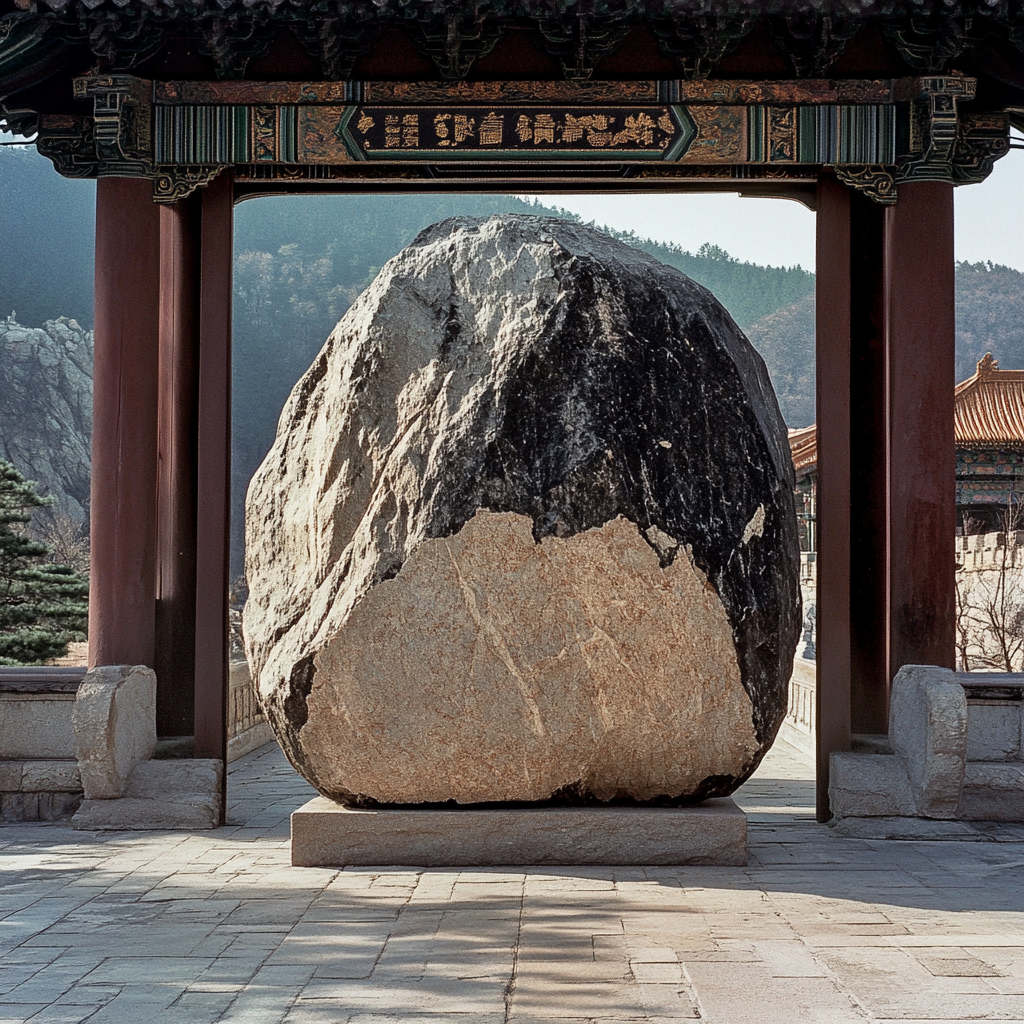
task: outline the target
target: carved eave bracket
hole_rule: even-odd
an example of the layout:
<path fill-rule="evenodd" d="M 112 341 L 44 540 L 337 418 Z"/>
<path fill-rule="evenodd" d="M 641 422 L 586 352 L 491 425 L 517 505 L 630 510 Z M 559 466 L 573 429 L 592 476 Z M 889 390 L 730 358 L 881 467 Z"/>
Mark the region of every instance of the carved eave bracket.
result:
<path fill-rule="evenodd" d="M 223 165 L 187 165 L 185 166 L 159 166 L 153 181 L 153 194 L 155 202 L 164 203 L 174 203 L 189 196 L 198 189 L 208 186 L 220 172 L 225 169 Z"/>
<path fill-rule="evenodd" d="M 74 97 L 80 100 L 93 99 L 92 136 L 100 176 L 152 177 L 154 172 L 152 156 L 152 82 L 126 75 L 94 75 L 74 80 Z"/>
<path fill-rule="evenodd" d="M 702 79 L 598 83 L 581 78 L 588 59 L 579 49 L 581 80 L 574 82 L 389 83 L 385 82 L 152 82 L 125 75 L 94 74 L 75 81 L 75 98 L 93 101 L 92 116 L 42 116 L 37 146 L 68 177 L 127 176 L 152 179 L 157 202 L 175 202 L 207 184 L 223 167 L 234 167 L 239 181 L 340 180 L 344 178 L 470 177 L 512 180 L 540 172 L 581 182 L 611 176 L 673 178 L 681 184 L 756 179 L 810 183 L 824 167 L 877 202 L 894 203 L 902 182 L 945 181 L 957 184 L 981 181 L 1009 147 L 1009 114 L 959 109 L 974 96 L 975 80 L 956 75 L 894 80 L 801 79 L 757 82 Z M 477 49 L 489 45 L 483 28 L 463 18 L 432 39 L 448 48 L 456 71 L 466 43 Z"/>
<path fill-rule="evenodd" d="M 991 172 L 994 161 L 1009 152 L 1009 115 L 1005 112 L 960 113 L 960 103 L 974 99 L 975 80 L 961 76 L 930 76 L 917 80 L 918 90 L 906 96 L 909 108 L 906 120 L 906 138 L 902 155 L 897 162 L 896 182 L 937 181 L 964 184 L 981 182 Z"/>
<path fill-rule="evenodd" d="M 897 201 L 896 168 L 891 166 L 870 165 L 838 165 L 831 168 L 839 179 L 849 187 L 864 194 L 874 201 L 886 205 L 894 205 Z"/>

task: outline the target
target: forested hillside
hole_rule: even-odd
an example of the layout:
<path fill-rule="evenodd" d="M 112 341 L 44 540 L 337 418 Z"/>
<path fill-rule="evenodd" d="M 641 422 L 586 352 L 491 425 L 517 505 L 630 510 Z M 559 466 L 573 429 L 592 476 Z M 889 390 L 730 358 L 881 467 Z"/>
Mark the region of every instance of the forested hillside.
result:
<path fill-rule="evenodd" d="M 234 344 L 234 477 L 236 528 L 248 479 L 271 444 L 282 403 L 340 317 L 385 262 L 429 224 L 456 214 L 482 216 L 509 211 L 548 216 L 573 216 L 557 208 L 557 196 L 547 206 L 534 205 L 513 196 L 432 194 L 331 197 L 284 197 L 246 201 L 236 208 Z M 48 162 L 30 149 L 0 148 L 0 317 L 16 310 L 18 323 L 31 328 L 66 315 L 92 328 L 94 186 L 91 182 L 62 180 Z M 720 299 L 765 358 L 789 426 L 802 426 L 814 421 L 814 274 L 799 268 L 772 268 L 739 262 L 712 244 L 694 254 L 618 232 L 611 232 L 706 285 Z M 957 381 L 971 375 L 980 356 L 990 350 L 1005 368 L 1024 367 L 1024 273 L 992 264 L 961 264 L 957 271 Z M 234 570 L 240 570 L 240 547 L 235 545 Z"/>
<path fill-rule="evenodd" d="M 235 516 L 240 525 L 241 504 L 248 481 L 272 444 L 278 415 L 291 388 L 308 366 L 352 301 L 371 282 L 385 262 L 412 241 L 422 228 L 452 215 L 488 216 L 500 212 L 517 212 L 543 216 L 573 216 L 557 208 L 530 204 L 509 195 L 439 195 L 284 197 L 245 202 L 236 209 L 235 255 L 234 466 Z M 615 232 L 616 236 L 647 251 L 712 289 L 742 327 L 811 293 L 814 275 L 800 268 L 768 268 L 737 261 L 717 247 L 705 246 L 696 254 Z"/>
<path fill-rule="evenodd" d="M 977 362 L 990 351 L 1005 369 L 1024 369 L 1024 273 L 1007 267 L 988 263 L 964 263 L 958 264 L 956 272 L 956 382 L 963 381 L 975 373 Z M 746 327 L 746 334 L 767 362 L 782 410 L 790 427 L 805 427 L 815 421 L 815 353 L 814 349 L 815 307 L 813 293 L 797 302 L 780 309 Z"/>

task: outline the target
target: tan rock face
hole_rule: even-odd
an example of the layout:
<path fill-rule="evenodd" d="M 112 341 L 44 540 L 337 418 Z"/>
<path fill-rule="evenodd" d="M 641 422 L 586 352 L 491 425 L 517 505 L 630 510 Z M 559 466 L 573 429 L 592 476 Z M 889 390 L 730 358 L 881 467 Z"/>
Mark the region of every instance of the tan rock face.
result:
<path fill-rule="evenodd" d="M 742 686 L 730 626 L 718 595 L 686 556 L 664 569 L 636 526 L 623 517 L 565 540 L 549 537 L 536 544 L 527 516 L 479 511 L 455 536 L 423 542 L 394 579 L 378 584 L 353 611 L 344 629 L 315 657 L 316 679 L 308 699 L 309 719 L 299 735 L 303 758 L 325 792 L 343 798 L 367 796 L 387 803 L 537 801 L 563 790 L 588 793 L 600 799 L 674 797 L 691 792 L 708 775 L 741 775 L 758 751 L 750 699 Z"/>

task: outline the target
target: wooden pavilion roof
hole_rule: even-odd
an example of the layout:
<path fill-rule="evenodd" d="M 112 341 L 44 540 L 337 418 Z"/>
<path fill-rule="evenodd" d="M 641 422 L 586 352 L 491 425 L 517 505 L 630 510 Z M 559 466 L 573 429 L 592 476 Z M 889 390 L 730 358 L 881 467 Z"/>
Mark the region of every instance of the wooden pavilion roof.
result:
<path fill-rule="evenodd" d="M 807 427 L 789 430 L 789 441 L 794 467 L 798 472 L 816 464 L 817 457 L 816 448 L 816 424 Z"/>
<path fill-rule="evenodd" d="M 999 370 L 997 362 L 989 352 L 977 365 L 976 374 L 955 386 L 955 441 L 957 446 L 989 448 L 1008 447 L 1018 448 L 1024 446 L 1024 370 Z M 816 425 L 789 431 L 789 441 L 794 467 L 798 474 L 810 471 L 817 464 Z"/>
<path fill-rule="evenodd" d="M 69 79 L 90 72 L 125 73 L 156 80 L 248 79 L 253 80 L 504 80 L 693 78 L 771 80 L 794 78 L 870 78 L 959 73 L 979 79 L 978 109 L 1011 109 L 1011 116 L 1024 125 L 1024 5 L 1018 0 L 483 0 L 474 4 L 423 0 L 0 0 L 0 121 L 17 130 L 32 129 L 37 112 L 71 113 Z"/>

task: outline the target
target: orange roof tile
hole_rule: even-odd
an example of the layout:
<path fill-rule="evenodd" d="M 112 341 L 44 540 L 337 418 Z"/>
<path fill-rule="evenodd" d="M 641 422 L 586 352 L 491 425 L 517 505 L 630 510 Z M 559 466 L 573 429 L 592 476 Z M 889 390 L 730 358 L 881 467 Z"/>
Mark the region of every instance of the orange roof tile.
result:
<path fill-rule="evenodd" d="M 955 435 L 959 445 L 1019 445 L 1024 441 L 1024 370 L 1000 370 L 989 352 L 978 364 L 976 374 L 955 387 Z"/>
<path fill-rule="evenodd" d="M 816 463 L 816 424 L 808 427 L 789 430 L 789 441 L 794 467 L 798 471 Z"/>
<path fill-rule="evenodd" d="M 978 364 L 976 374 L 956 386 L 954 392 L 955 439 L 958 446 L 1024 446 L 1024 370 L 1001 370 L 989 352 Z M 816 424 L 789 432 L 789 442 L 794 466 L 797 471 L 816 465 Z"/>

